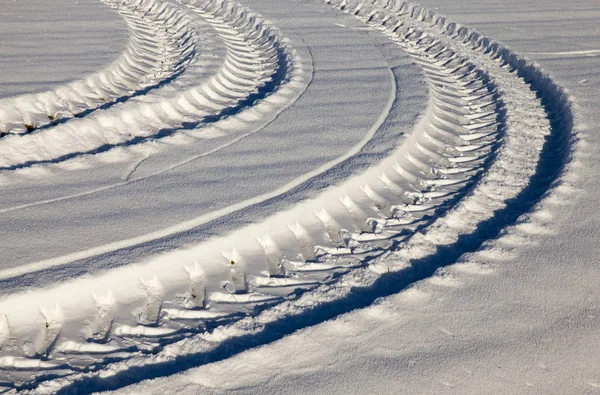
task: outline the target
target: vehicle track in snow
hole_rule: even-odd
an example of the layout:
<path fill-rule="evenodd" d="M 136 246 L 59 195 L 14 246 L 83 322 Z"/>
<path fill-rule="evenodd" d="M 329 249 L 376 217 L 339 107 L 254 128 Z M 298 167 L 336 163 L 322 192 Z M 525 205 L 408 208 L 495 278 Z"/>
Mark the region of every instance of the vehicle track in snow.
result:
<path fill-rule="evenodd" d="M 130 31 L 130 40 L 126 49 L 119 58 L 103 70 L 84 78 L 42 93 L 24 95 L 0 100 L 0 137 L 16 134 L 27 134 L 84 116 L 97 109 L 105 109 L 117 103 L 148 92 L 173 80 L 184 71 L 196 54 L 195 39 L 190 19 L 183 14 L 178 8 L 168 3 L 159 4 L 149 0 L 137 0 L 121 1 L 105 0 L 106 4 L 116 9 L 126 22 Z"/>
<path fill-rule="evenodd" d="M 284 213 L 228 236 L 225 240 L 211 242 L 143 264 L 58 286 L 56 308 L 43 311 L 43 320 L 26 324 L 10 318 L 0 321 L 0 336 L 3 340 L 1 367 L 12 374 L 5 378 L 7 388 L 35 388 L 41 391 L 100 390 L 227 357 L 245 349 L 274 340 L 296 329 L 364 305 L 380 296 L 398 291 L 477 248 L 523 214 L 546 192 L 564 164 L 570 130 L 568 102 L 560 88 L 524 60 L 491 40 L 416 5 L 388 0 L 364 1 L 326 1 L 338 9 L 354 15 L 392 39 L 421 66 L 430 85 L 430 103 L 426 113 L 394 155 L 372 169 Z M 8 297 L 0 306 L 8 317 L 13 306 L 36 305 L 44 294 Z M 92 295 L 85 300 L 75 298 L 83 289 Z M 547 158 L 554 156 L 561 159 L 550 164 Z"/>
<path fill-rule="evenodd" d="M 209 24 L 223 44 L 224 53 L 220 60 L 217 49 L 212 51 L 220 62 L 218 70 L 211 67 L 214 61 L 195 67 L 187 66 L 186 75 L 179 78 L 186 82 L 169 84 L 101 111 L 97 111 L 67 123 L 26 134 L 13 133 L 0 140 L 0 148 L 4 154 L 0 160 L 0 170 L 7 171 L 43 164 L 53 164 L 80 156 L 102 153 L 114 148 L 134 145 L 170 136 L 181 131 L 196 129 L 237 114 L 273 93 L 285 82 L 293 78 L 293 53 L 272 28 L 257 20 L 240 7 L 212 8 L 210 4 L 195 6 L 196 2 L 190 2 L 178 7 L 168 2 L 150 1 L 150 10 L 154 10 L 162 18 L 157 20 L 158 25 L 164 19 L 173 23 L 172 29 L 177 32 L 184 31 L 180 40 L 189 48 L 183 50 L 185 54 L 202 57 L 202 53 L 195 50 L 196 33 L 189 32 L 191 21 L 200 19 Z M 245 114 L 250 121 L 261 114 Z M 177 70 L 177 65 L 169 64 L 169 70 Z M 40 117 L 48 119 L 46 110 Z M 21 97 L 12 100 L 18 102 L 25 100 Z M 29 117 L 33 111 L 29 105 Z"/>

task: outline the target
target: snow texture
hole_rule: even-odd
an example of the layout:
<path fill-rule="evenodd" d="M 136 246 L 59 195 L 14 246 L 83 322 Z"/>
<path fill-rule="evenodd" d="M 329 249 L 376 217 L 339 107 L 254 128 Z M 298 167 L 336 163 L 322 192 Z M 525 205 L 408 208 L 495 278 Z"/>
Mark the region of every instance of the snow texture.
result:
<path fill-rule="evenodd" d="M 537 0 L 500 4 L 470 0 L 446 4 L 431 0 L 415 4 L 392 0 L 243 0 L 110 0 L 57 5 L 45 16 L 30 2 L 12 3 L 1 12 L 21 16 L 37 27 L 25 35 L 7 27 L 8 59 L 0 62 L 0 81 L 6 89 L 0 100 L 0 226 L 5 229 L 0 277 L 0 386 L 9 392 L 84 393 L 113 390 L 123 393 L 296 393 L 591 393 L 599 388 L 597 235 L 595 139 L 600 44 L 596 32 L 600 8 L 591 1 L 541 3 Z M 52 66 L 51 49 L 66 31 L 77 31 L 68 56 Z M 48 58 L 34 79 L 12 62 L 21 56 Z M 32 45 L 32 36 L 46 30 L 53 33 Z M 115 26 L 97 35 L 98 26 Z"/>

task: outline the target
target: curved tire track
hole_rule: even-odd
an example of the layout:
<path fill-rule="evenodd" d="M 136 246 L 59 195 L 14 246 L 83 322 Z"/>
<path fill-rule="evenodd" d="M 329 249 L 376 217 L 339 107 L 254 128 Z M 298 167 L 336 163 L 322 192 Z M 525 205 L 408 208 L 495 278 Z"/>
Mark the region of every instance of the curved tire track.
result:
<path fill-rule="evenodd" d="M 256 101 L 264 99 L 295 77 L 292 51 L 273 28 L 240 7 L 220 7 L 221 3 L 214 4 L 202 1 L 192 1 L 185 4 L 189 12 L 174 21 L 177 30 L 181 20 L 189 21 L 191 15 L 206 21 L 211 25 L 226 47 L 226 54 L 217 73 L 173 94 L 144 95 L 138 100 L 129 101 L 69 123 L 26 135 L 12 135 L 0 140 L 0 147 L 5 153 L 0 160 L 0 170 L 12 170 L 42 164 L 55 163 L 83 155 L 97 154 L 118 147 L 134 145 L 148 140 L 166 137 L 183 130 L 192 130 L 224 119 L 254 105 Z M 162 12 L 167 6 L 154 0 L 155 8 Z"/>
<path fill-rule="evenodd" d="M 395 292 L 433 273 L 436 268 L 455 262 L 464 253 L 475 249 L 530 208 L 534 201 L 542 197 L 564 165 L 564 159 L 544 168 L 550 156 L 565 151 L 561 146 L 570 130 L 568 101 L 558 86 L 516 55 L 470 29 L 454 24 L 416 5 L 390 1 L 327 1 L 384 32 L 412 55 L 422 67 L 431 85 L 431 103 L 426 115 L 395 155 L 377 167 L 322 195 L 317 202 L 308 202 L 262 227 L 270 232 L 251 247 L 239 236 L 227 242 L 241 247 L 223 254 L 220 275 L 206 266 L 183 264 L 180 273 L 165 273 L 158 264 L 136 268 L 134 276 L 146 276 L 138 296 L 128 295 L 127 304 L 113 297 L 95 298 L 99 313 L 92 336 L 103 343 L 74 343 L 51 330 L 43 330 L 42 345 L 53 344 L 42 351 L 50 359 L 43 368 L 54 368 L 68 375 L 79 369 L 69 364 L 69 355 L 92 350 L 120 362 L 111 364 L 111 374 L 101 379 L 97 372 L 82 373 L 48 384 L 70 389 L 83 384 L 88 391 L 110 388 L 116 377 L 129 382 L 224 358 L 248 347 L 272 341 L 296 329 L 367 304 L 379 296 Z M 132 312 L 138 323 L 131 326 L 131 320 L 120 321 L 132 304 L 143 306 Z M 59 313 L 47 312 L 46 328 L 51 328 Z M 210 286 L 224 277 L 228 278 L 221 292 Z M 261 311 L 256 316 L 246 316 L 247 305 Z M 16 357 L 7 366 L 22 365 L 24 360 Z M 36 371 L 45 361 L 30 364 Z M 149 351 L 157 357 L 136 356 Z M 202 250 L 203 256 L 210 256 L 210 251 Z M 357 294 L 357 288 L 367 292 Z"/>
<path fill-rule="evenodd" d="M 0 100 L 0 137 L 12 134 L 24 134 L 65 122 L 75 117 L 82 117 L 99 108 L 107 108 L 116 103 L 145 93 L 149 90 L 168 83 L 185 71 L 196 52 L 194 33 L 190 20 L 176 7 L 165 2 L 161 6 L 150 0 L 130 0 L 126 1 L 104 0 L 106 4 L 118 11 L 126 22 L 130 31 L 130 41 L 125 51 L 105 69 L 87 77 L 56 88 L 50 91 Z"/>

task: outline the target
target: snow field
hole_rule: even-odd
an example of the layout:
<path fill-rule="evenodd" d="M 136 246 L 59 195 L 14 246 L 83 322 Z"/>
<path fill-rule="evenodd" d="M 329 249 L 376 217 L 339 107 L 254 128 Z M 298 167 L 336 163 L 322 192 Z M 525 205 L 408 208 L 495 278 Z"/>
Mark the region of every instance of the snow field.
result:
<path fill-rule="evenodd" d="M 35 375 L 42 361 L 45 369 L 54 368 L 67 378 L 40 385 L 48 390 L 87 379 L 97 383 L 135 367 L 167 363 L 177 356 L 209 354 L 231 339 L 258 334 L 269 325 L 298 316 L 318 306 L 351 297 L 353 287 L 368 289 L 389 272 L 417 273 L 417 263 L 459 244 L 464 236 L 479 232 L 480 226 L 494 221 L 497 213 L 523 214 L 524 191 L 538 175 L 538 165 L 545 157 L 548 138 L 562 144 L 566 135 L 553 135 L 552 119 L 559 115 L 568 122 L 570 111 L 566 97 L 556 85 L 531 65 L 493 41 L 418 6 L 399 2 L 331 2 L 327 3 L 353 15 L 389 37 L 414 57 L 430 84 L 430 102 L 426 113 L 394 155 L 372 169 L 264 222 L 187 250 L 171 253 L 144 264 L 127 266 L 95 277 L 78 279 L 48 290 L 7 297 L 1 304 L 6 316 L 2 338 L 6 339 L 4 369 L 29 369 Z M 109 356 L 112 361 L 110 373 L 102 371 L 102 361 Z M 216 1 L 213 11 L 238 9 Z M 564 162 L 559 161 L 551 177 L 556 177 Z M 152 358 L 137 356 L 141 350 L 153 354 Z M 73 373 L 85 365 L 91 373 Z M 550 184 L 543 184 L 535 193 L 542 193 Z M 203 332 L 207 326 L 218 326 L 213 332 Z M 44 357 L 39 363 L 23 357 Z M 38 314 L 39 305 L 49 305 Z M 255 317 L 246 313 L 260 311 Z"/>

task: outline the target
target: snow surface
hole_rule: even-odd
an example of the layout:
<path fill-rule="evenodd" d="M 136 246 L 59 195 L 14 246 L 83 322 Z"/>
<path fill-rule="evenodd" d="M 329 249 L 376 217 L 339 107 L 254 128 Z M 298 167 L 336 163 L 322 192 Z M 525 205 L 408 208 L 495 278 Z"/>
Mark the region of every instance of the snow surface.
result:
<path fill-rule="evenodd" d="M 0 54 L 0 77 L 1 83 L 0 98 L 46 90 L 100 70 L 111 62 L 124 50 L 128 35 L 126 26 L 113 10 L 96 0 L 86 0 L 70 1 L 59 0 L 47 1 L 42 4 L 34 0 L 4 0 L 0 9 Z"/>
<path fill-rule="evenodd" d="M 14 74 L 18 84 L 0 74 L 6 96 L 49 90 L 105 68 L 112 77 L 89 86 L 78 84 L 62 96 L 71 113 L 58 125 L 35 123 L 33 134 L 23 130 L 30 120 L 47 116 L 22 96 L 4 107 L 17 106 L 22 122 L 7 111 L 0 119 L 9 134 L 0 140 L 3 160 L 0 224 L 4 230 L 0 332 L 2 379 L 10 388 L 87 393 L 152 379 L 119 390 L 126 393 L 592 393 L 600 388 L 597 245 L 596 186 L 597 106 L 600 8 L 596 2 L 494 2 L 464 0 L 450 4 L 427 0 L 420 4 L 477 30 L 533 61 L 568 93 L 572 106 L 567 108 L 553 85 L 507 51 L 496 57 L 458 43 L 417 17 L 406 22 L 431 34 L 393 43 L 396 32 L 377 31 L 377 22 L 387 14 L 356 10 L 358 19 L 317 0 L 288 1 L 246 0 L 241 3 L 268 19 L 249 22 L 259 40 L 253 42 L 228 25 L 245 21 L 249 11 L 236 5 L 223 6 L 235 17 L 213 18 L 211 7 L 188 2 L 107 2 L 121 12 L 122 19 L 105 4 L 89 0 L 76 6 L 56 0 L 58 16 L 82 7 L 76 17 L 56 24 L 57 16 L 45 15 L 45 24 L 58 31 L 82 29 L 78 22 L 89 18 L 63 66 L 39 65 L 39 81 L 26 68 Z M 209 86 L 242 112 L 207 124 L 192 117 L 206 110 L 180 104 L 180 92 Z M 129 47 L 132 68 L 122 71 L 126 23 L 132 36 L 150 33 L 159 37 L 155 45 L 144 39 Z M 34 22 L 41 12 L 24 1 L 5 8 Z M 237 99 L 266 80 L 271 93 L 253 103 Z M 31 38 L 8 29 L 13 56 L 31 43 Z M 210 77 L 222 72 L 220 61 L 235 54 L 225 85 Z M 48 44 L 41 40 L 26 55 L 47 58 Z M 159 120 L 141 117 L 145 103 L 154 103 Z M 164 35 L 153 30 L 157 20 L 170 26 Z M 437 178 L 426 171 L 435 168 L 451 178 Z M 0 66 L 16 71 L 11 55 Z M 466 63 L 481 74 L 461 74 Z M 247 64 L 262 64 L 256 73 L 245 70 Z M 149 141 L 121 144 L 136 135 Z M 159 124 L 174 128 L 164 139 Z M 96 26 L 111 26 L 104 34 L 94 34 Z M 447 74 L 467 84 L 454 87 Z M 101 355 L 110 355 L 114 363 L 103 364 Z M 468 185 L 464 191 L 443 180 Z M 405 188 L 400 200 L 390 192 Z M 175 126 L 183 119 L 194 127 Z"/>
<path fill-rule="evenodd" d="M 295 105 L 257 133 L 247 136 L 246 128 L 224 132 L 194 141 L 189 138 L 162 148 L 160 154 L 153 155 L 153 145 L 131 149 L 129 153 L 113 152 L 120 162 L 98 163 L 90 169 L 89 162 L 96 159 L 76 159 L 64 165 L 67 169 L 24 168 L 17 180 L 11 177 L 3 187 L 5 194 L 0 207 L 0 227 L 13 230 L 6 233 L 3 270 L 45 261 L 72 261 L 97 254 L 92 249 L 153 233 L 191 219 L 214 213 L 212 219 L 221 218 L 230 206 L 256 197 L 255 207 L 263 193 L 277 190 L 302 177 L 337 159 L 362 142 L 371 127 L 385 111 L 392 93 L 397 94 L 396 103 L 407 103 L 401 115 L 404 127 L 369 137 L 369 155 L 355 160 L 344 168 L 324 175 L 323 183 L 332 183 L 385 157 L 398 143 L 398 136 L 407 131 L 423 107 L 425 88 L 409 76 L 417 71 L 395 68 L 402 86 L 392 87 L 388 62 L 366 33 L 335 26 L 336 12 L 320 6 L 330 16 L 326 18 L 309 18 L 317 12 L 301 4 L 293 4 L 268 17 L 281 19 L 282 33 L 296 40 L 299 47 L 308 46 L 314 69 L 312 82 Z M 314 195 L 315 189 L 303 187 L 291 196 L 271 202 L 258 213 L 253 209 L 219 223 L 195 229 L 172 240 L 150 246 L 147 254 L 201 240 L 216 232 L 223 233 L 249 221 L 255 221 L 291 202 Z M 112 265 L 129 263 L 141 254 L 137 251 L 134 258 L 128 255 L 110 258 Z M 25 141 L 22 150 L 34 156 L 30 141 Z M 71 151 L 72 142 L 62 140 L 56 143 Z M 278 9 L 269 4 L 259 5 L 255 10 Z M 40 148 L 46 150 L 47 142 L 43 139 Z M 101 251 L 111 252 L 118 247 L 109 247 Z M 76 259 L 67 256 L 82 252 Z M 97 207 L 103 207 L 102 215 L 98 215 Z M 128 200 L 135 195 L 135 205 Z M 356 26 L 360 23 L 348 18 Z M 281 138 L 283 130 L 287 138 Z"/>
<path fill-rule="evenodd" d="M 485 257 L 485 271 L 468 262 L 454 265 L 400 293 L 380 299 L 372 306 L 352 312 L 220 362 L 205 365 L 168 378 L 152 380 L 124 389 L 118 393 L 157 393 L 166 389 L 191 393 L 236 393 L 336 394 L 359 393 L 395 394 L 402 393 L 537 393 L 594 393 L 600 390 L 600 302 L 597 237 L 600 226 L 596 211 L 598 165 L 594 151 L 600 142 L 594 131 L 598 129 L 596 92 L 600 86 L 598 24 L 600 9 L 597 2 L 589 1 L 550 4 L 538 1 L 498 2 L 477 1 L 443 2 L 426 0 L 421 3 L 503 42 L 518 53 L 536 61 L 573 95 L 582 145 L 576 157 L 577 169 L 573 185 L 578 191 L 544 201 L 537 217 L 543 220 L 540 230 L 522 233 L 515 255 L 499 253 Z"/>

